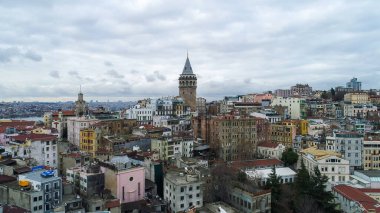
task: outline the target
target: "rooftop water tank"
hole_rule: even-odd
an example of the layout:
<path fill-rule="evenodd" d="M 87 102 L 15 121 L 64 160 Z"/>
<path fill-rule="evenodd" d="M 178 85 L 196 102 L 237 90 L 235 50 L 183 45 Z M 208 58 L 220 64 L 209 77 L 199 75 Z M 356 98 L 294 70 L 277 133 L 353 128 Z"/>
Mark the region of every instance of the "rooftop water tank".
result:
<path fill-rule="evenodd" d="M 45 171 L 41 173 L 41 176 L 45 178 L 49 177 L 53 177 L 54 175 L 54 170 L 47 170 L 49 171 Z"/>
<path fill-rule="evenodd" d="M 24 187 L 28 187 L 29 185 L 29 181 L 25 180 L 19 180 L 19 186 Z"/>

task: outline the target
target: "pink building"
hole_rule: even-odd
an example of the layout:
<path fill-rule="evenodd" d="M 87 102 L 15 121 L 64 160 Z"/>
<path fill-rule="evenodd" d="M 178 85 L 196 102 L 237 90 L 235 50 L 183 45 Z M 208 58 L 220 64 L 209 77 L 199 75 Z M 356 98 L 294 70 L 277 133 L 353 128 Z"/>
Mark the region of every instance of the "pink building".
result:
<path fill-rule="evenodd" d="M 264 100 L 272 100 L 273 97 L 272 94 L 266 93 L 264 94 L 256 94 L 253 100 L 254 103 L 261 103 L 263 99 Z"/>
<path fill-rule="evenodd" d="M 119 199 L 121 203 L 127 203 L 142 200 L 145 195 L 145 172 L 144 167 L 132 165 L 130 159 L 126 156 L 116 156 L 111 159 L 110 162 L 99 162 L 102 171 L 105 175 L 105 188 L 110 190 L 112 195 Z"/>

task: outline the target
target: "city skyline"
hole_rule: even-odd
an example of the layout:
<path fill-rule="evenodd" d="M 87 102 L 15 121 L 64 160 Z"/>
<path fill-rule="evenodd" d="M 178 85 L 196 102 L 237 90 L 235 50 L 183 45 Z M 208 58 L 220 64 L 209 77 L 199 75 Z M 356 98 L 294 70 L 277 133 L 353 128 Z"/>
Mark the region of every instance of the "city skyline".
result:
<path fill-rule="evenodd" d="M 198 96 L 217 99 L 224 96 L 287 88 L 298 83 L 307 83 L 315 89 L 327 89 L 337 86 L 343 86 L 354 76 L 363 83 L 363 89 L 378 88 L 377 81 L 380 73 L 377 59 L 380 53 L 378 41 L 380 23 L 376 22 L 380 17 L 376 10 L 378 2 L 350 2 L 346 1 L 294 2 L 271 1 L 261 2 L 242 1 L 238 3 L 217 2 L 153 1 L 117 1 L 97 2 L 90 5 L 85 2 L 9 1 L 0 3 L 0 15 L 5 21 L 0 26 L 0 72 L 3 77 L 0 84 L 0 101 L 33 101 L 74 101 L 81 84 L 86 100 L 135 100 L 144 97 L 178 96 L 178 78 L 182 71 L 188 50 L 192 67 L 198 78 Z"/>

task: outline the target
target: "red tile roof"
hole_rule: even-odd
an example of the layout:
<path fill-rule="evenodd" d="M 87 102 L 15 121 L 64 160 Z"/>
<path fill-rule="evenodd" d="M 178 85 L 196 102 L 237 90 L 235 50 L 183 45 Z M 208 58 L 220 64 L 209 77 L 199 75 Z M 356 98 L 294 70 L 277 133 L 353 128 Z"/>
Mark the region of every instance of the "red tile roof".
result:
<path fill-rule="evenodd" d="M 63 115 L 64 116 L 75 116 L 75 111 L 73 110 L 64 110 L 62 111 L 61 111 Z M 53 112 L 52 116 L 58 116 L 60 111 L 56 111 L 57 112 Z"/>
<path fill-rule="evenodd" d="M 0 126 L 0 133 L 5 133 L 7 126 Z"/>
<path fill-rule="evenodd" d="M 118 199 L 114 199 L 116 200 L 110 200 L 106 201 L 105 206 L 107 208 L 112 208 L 119 207 L 120 205 L 120 200 Z"/>
<path fill-rule="evenodd" d="M 358 202 L 366 211 L 364 212 L 373 212 L 380 213 L 380 203 L 374 199 L 367 195 L 365 193 L 358 189 L 347 185 L 338 185 L 333 187 L 333 190 L 337 192 L 349 200 Z"/>
<path fill-rule="evenodd" d="M 359 190 L 365 193 L 380 193 L 380 188 L 358 188 Z"/>
<path fill-rule="evenodd" d="M 35 121 L 31 121 L 19 120 L 12 120 L 10 121 L 4 121 L 0 122 L 0 126 L 14 127 L 17 126 L 33 126 L 35 123 Z"/>
<path fill-rule="evenodd" d="M 33 141 L 48 141 L 53 140 L 57 138 L 58 137 L 54 135 L 42 134 L 23 134 L 19 135 L 11 137 L 14 141 L 27 141 L 25 140 L 29 139 Z"/>
<path fill-rule="evenodd" d="M 279 144 L 278 143 L 268 142 L 264 142 L 260 143 L 256 146 L 271 148 L 276 148 Z"/>

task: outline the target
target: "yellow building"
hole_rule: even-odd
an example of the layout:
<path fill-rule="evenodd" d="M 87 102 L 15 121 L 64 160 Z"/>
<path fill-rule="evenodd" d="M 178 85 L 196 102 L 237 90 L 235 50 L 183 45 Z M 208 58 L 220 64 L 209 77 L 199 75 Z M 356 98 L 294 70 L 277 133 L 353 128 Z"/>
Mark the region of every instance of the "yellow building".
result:
<path fill-rule="evenodd" d="M 308 126 L 309 124 L 307 120 L 299 119 L 301 120 L 286 120 L 281 122 L 282 124 L 287 125 L 294 125 L 296 128 L 296 134 L 299 135 L 307 135 L 308 133 Z"/>
<path fill-rule="evenodd" d="M 344 101 L 353 104 L 365 104 L 369 102 L 369 97 L 367 93 L 361 92 L 357 92 L 353 93 L 348 93 L 344 95 Z"/>
<path fill-rule="evenodd" d="M 93 129 L 85 128 L 87 129 L 80 130 L 80 150 L 89 153 L 93 155 L 91 156 L 95 156 L 98 148 L 98 139 L 96 131 Z"/>
<path fill-rule="evenodd" d="M 285 145 L 288 148 L 292 148 L 293 146 L 293 142 L 295 138 L 296 134 L 296 127 L 295 125 L 277 124 L 271 124 L 271 128 L 270 135 L 272 142 Z"/>
<path fill-rule="evenodd" d="M 371 137 L 369 138 L 365 138 L 365 140 L 363 142 L 363 153 L 362 158 L 363 166 L 364 170 L 380 170 L 380 138 L 376 139 Z"/>

